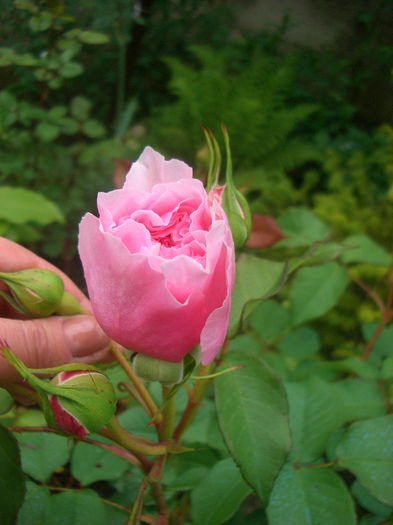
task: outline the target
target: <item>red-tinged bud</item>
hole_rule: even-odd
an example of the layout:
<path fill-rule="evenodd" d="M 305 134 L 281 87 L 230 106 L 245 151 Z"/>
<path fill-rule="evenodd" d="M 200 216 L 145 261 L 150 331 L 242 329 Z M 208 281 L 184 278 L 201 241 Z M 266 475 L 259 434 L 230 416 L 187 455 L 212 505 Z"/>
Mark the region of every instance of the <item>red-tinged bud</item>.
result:
<path fill-rule="evenodd" d="M 97 431 L 107 424 L 114 414 L 116 406 L 115 394 L 112 385 L 103 373 L 82 370 L 81 371 L 61 372 L 52 379 L 50 385 L 56 386 L 64 390 L 64 395 L 58 394 L 49 396 L 49 403 L 53 413 L 54 420 L 58 428 L 63 432 L 83 437 L 89 433 Z M 68 395 L 72 392 L 72 396 Z"/>

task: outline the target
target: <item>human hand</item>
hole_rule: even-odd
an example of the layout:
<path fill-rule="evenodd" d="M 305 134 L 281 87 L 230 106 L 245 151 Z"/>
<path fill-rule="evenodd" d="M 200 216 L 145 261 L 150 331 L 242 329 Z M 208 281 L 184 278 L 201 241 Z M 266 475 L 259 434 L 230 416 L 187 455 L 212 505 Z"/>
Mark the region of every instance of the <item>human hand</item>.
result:
<path fill-rule="evenodd" d="M 92 315 L 58 316 L 36 319 L 26 319 L 14 311 L 0 296 L 0 340 L 4 341 L 21 361 L 29 368 L 45 368 L 60 365 L 71 362 L 93 363 L 107 360 L 109 356 L 109 339 L 103 332 Z M 0 271 L 7 272 L 14 272 L 30 268 L 39 268 L 52 270 L 62 277 L 66 291 L 74 296 L 85 310 L 91 312 L 90 304 L 88 300 L 75 284 L 60 270 L 30 251 L 15 243 L 4 238 L 0 237 Z M 0 383 L 8 383 L 20 380 L 20 376 L 12 366 L 0 355 Z M 0 282 L 0 290 L 6 290 L 7 286 Z"/>

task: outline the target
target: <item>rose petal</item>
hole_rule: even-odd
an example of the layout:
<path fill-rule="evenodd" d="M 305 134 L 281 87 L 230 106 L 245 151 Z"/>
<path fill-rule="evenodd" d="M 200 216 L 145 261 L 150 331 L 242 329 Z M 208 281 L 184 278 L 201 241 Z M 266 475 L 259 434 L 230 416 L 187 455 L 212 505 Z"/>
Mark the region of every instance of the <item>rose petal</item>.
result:
<path fill-rule="evenodd" d="M 195 289 L 203 290 L 205 282 L 208 276 L 202 265 L 190 257 L 184 255 L 180 255 L 172 259 L 163 262 L 161 266 L 163 274 L 165 277 L 167 287 L 176 299 L 178 301 L 184 304 Z"/>
<path fill-rule="evenodd" d="M 188 165 L 181 161 L 174 159 L 168 161 L 160 154 L 152 149 L 151 147 L 147 146 L 142 153 L 138 160 L 132 164 L 131 168 L 126 177 L 126 181 L 124 185 L 123 189 L 137 189 L 148 192 L 157 184 L 162 183 L 174 182 L 183 179 L 192 179 L 192 170 Z"/>
<path fill-rule="evenodd" d="M 194 290 L 184 305 L 175 299 L 166 286 L 164 274 L 151 268 L 148 257 L 142 254 L 130 254 L 120 239 L 100 230 L 98 219 L 90 214 L 83 216 L 80 226 L 79 250 L 84 269 L 90 297 L 96 318 L 107 335 L 129 349 L 168 361 L 179 362 L 199 341 L 199 337 L 207 316 L 202 292 Z"/>

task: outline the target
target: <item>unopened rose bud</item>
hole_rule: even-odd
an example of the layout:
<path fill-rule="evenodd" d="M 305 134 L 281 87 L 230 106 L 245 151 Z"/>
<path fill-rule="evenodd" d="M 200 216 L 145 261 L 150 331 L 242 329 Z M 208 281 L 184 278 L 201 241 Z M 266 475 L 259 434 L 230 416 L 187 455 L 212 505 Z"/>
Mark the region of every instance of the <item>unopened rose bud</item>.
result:
<path fill-rule="evenodd" d="M 166 386 L 171 386 L 181 382 L 183 378 L 183 369 L 184 371 L 183 361 L 179 362 L 170 362 L 156 359 L 146 355 L 138 353 L 133 357 L 132 364 L 135 374 L 141 379 L 148 381 L 158 381 Z"/>
<path fill-rule="evenodd" d="M 246 199 L 242 194 L 235 186 L 232 175 L 232 166 L 228 132 L 223 125 L 222 129 L 225 141 L 227 157 L 226 170 L 226 183 L 222 195 L 222 205 L 227 217 L 234 241 L 235 248 L 241 248 L 247 240 L 250 234 L 252 225 L 250 208 Z"/>
<path fill-rule="evenodd" d="M 246 243 L 251 231 L 251 213 L 247 201 L 240 191 L 236 189 L 234 185 L 226 184 L 222 196 L 222 205 L 227 217 L 229 225 L 230 226 L 234 242 L 236 248 L 241 248 Z"/>
<path fill-rule="evenodd" d="M 16 310 L 25 315 L 33 317 L 46 317 L 53 314 L 66 315 L 73 315 L 86 313 L 74 296 L 64 290 L 64 283 L 60 276 L 56 273 L 50 270 L 34 268 L 12 273 L 0 272 L 0 281 L 2 281 L 10 288 L 11 296 L 0 290 L 0 296 L 4 299 Z"/>
<path fill-rule="evenodd" d="M 49 396 L 49 403 L 52 410 L 55 423 L 62 432 L 77 435 L 82 437 L 89 433 L 98 431 L 109 422 L 115 413 L 116 405 L 115 394 L 111 383 L 104 374 L 97 372 L 83 370 L 68 372 L 64 371 L 59 373 L 50 381 L 50 385 L 56 386 L 64 390 L 63 396 L 58 388 L 58 394 Z M 70 392 L 78 395 L 69 396 Z"/>
<path fill-rule="evenodd" d="M 11 273 L 0 272 L 0 280 L 4 282 L 10 289 L 12 297 L 8 296 L 2 292 L 1 296 L 9 302 L 12 306 L 23 314 L 35 317 L 45 317 L 54 313 L 61 302 L 64 292 L 64 284 L 61 278 L 55 273 L 49 270 L 34 268 Z"/>

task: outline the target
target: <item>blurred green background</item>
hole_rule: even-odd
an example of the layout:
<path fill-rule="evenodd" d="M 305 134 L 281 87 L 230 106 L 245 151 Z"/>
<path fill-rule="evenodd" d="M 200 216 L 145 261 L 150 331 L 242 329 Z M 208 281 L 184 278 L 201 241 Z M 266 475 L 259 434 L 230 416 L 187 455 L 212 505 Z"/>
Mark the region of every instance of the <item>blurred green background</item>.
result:
<path fill-rule="evenodd" d="M 389 248 L 391 240 L 389 225 L 393 215 L 393 109 L 392 72 L 393 36 L 389 22 L 393 14 L 391 1 L 282 1 L 166 0 L 118 1 L 0 0 L 0 234 L 28 245 L 77 278 L 81 268 L 75 263 L 77 224 L 86 210 L 95 211 L 96 192 L 111 190 L 146 144 L 190 163 L 199 177 L 205 177 L 208 156 L 201 125 L 211 129 L 220 141 L 220 123 L 229 128 L 236 182 L 249 199 L 253 212 L 277 216 L 290 206 L 306 206 L 328 223 L 337 239 L 360 231 L 367 233 Z"/>

